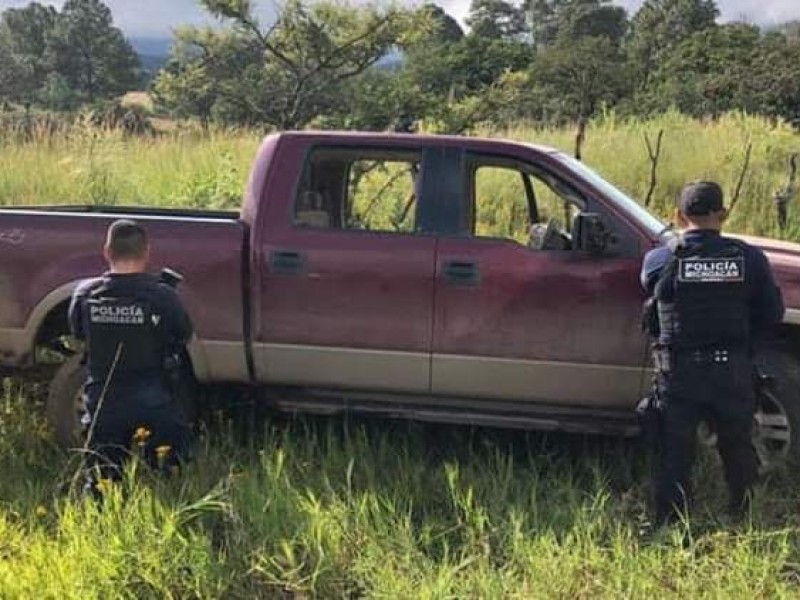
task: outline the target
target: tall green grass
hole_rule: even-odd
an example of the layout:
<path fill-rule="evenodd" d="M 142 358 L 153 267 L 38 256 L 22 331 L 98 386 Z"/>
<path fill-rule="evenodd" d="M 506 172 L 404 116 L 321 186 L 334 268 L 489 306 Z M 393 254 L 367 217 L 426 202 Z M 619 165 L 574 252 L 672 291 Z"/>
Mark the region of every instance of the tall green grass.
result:
<path fill-rule="evenodd" d="M 68 136 L 44 137 L 29 143 L 0 143 L 0 205 L 90 204 L 164 206 L 184 206 L 200 208 L 238 208 L 246 179 L 260 141 L 256 135 L 240 133 L 232 134 L 178 132 L 157 138 L 132 138 L 115 131 L 98 132 L 89 129 Z"/>
<path fill-rule="evenodd" d="M 775 482 L 756 508 L 754 523 L 741 527 L 719 526 L 710 516 L 724 501 L 708 460 L 700 476 L 708 483 L 699 495 L 695 525 L 651 536 L 640 533 L 645 520 L 647 460 L 636 445 L 623 442 L 381 422 L 364 423 L 340 419 L 271 422 L 242 442 L 224 420 L 199 440 L 195 460 L 180 477 L 161 481 L 135 463 L 124 483 L 108 491 L 100 505 L 69 493 L 78 459 L 53 448 L 39 411 L 26 399 L 31 393 L 8 383 L 0 416 L 0 598 L 220 598 L 287 597 L 456 598 L 787 597 L 798 595 L 798 524 L 792 493 Z"/>
<path fill-rule="evenodd" d="M 0 205 L 84 203 L 183 206 L 235 209 L 239 202 L 260 135 L 245 131 L 200 133 L 194 130 L 177 130 L 157 138 L 131 139 L 119 133 L 84 129 L 65 135 L 42 135 L 29 143 L 0 142 Z M 658 184 L 651 208 L 664 217 L 671 216 L 674 201 L 684 183 L 701 177 L 719 180 L 730 194 L 735 188 L 748 142 L 753 144 L 752 160 L 742 190 L 741 199 L 729 225 L 733 230 L 753 234 L 778 236 L 772 199 L 776 189 L 786 186 L 788 157 L 800 148 L 800 137 L 787 125 L 758 117 L 730 114 L 712 122 L 699 122 L 673 112 L 649 121 L 622 119 L 610 113 L 590 123 L 583 152 L 585 161 L 636 199 L 643 199 L 648 188 L 650 168 L 644 139 L 645 133 L 654 138 L 659 130 L 664 129 L 664 144 L 658 172 Z M 575 144 L 573 128 L 539 128 L 521 125 L 503 131 L 487 130 L 476 133 L 553 146 L 571 153 Z M 800 228 L 793 205 L 785 238 L 798 239 Z"/>

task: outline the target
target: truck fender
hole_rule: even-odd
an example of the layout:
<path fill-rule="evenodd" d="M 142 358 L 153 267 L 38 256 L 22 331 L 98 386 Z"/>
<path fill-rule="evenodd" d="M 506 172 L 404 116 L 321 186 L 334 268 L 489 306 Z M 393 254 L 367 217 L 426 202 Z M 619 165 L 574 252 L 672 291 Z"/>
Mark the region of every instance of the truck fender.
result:
<path fill-rule="evenodd" d="M 13 350 L 16 357 L 20 357 L 19 366 L 24 366 L 24 363 L 32 364 L 36 345 L 41 342 L 45 324 L 50 316 L 62 309 L 66 310 L 74 291 L 84 279 L 79 279 L 62 285 L 48 294 L 36 305 L 26 323 L 24 329 L 20 331 L 16 338 Z M 199 380 L 205 380 L 208 372 L 208 366 L 202 344 L 195 336 L 188 346 L 188 351 L 194 373 Z"/>

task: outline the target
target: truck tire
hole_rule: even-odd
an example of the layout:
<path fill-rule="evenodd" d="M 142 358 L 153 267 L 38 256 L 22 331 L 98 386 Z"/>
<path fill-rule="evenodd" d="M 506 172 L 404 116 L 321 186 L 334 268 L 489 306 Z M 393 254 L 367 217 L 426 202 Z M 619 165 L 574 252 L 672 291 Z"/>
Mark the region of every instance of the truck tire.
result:
<path fill-rule="evenodd" d="M 50 384 L 46 405 L 46 417 L 54 433 L 55 439 L 60 446 L 67 448 L 75 447 L 80 444 L 81 436 L 81 427 L 82 391 L 86 376 L 80 355 L 75 355 L 66 359 L 59 368 Z"/>
<path fill-rule="evenodd" d="M 754 442 L 759 455 L 762 471 L 766 472 L 787 463 L 800 463 L 800 361 L 791 354 L 788 349 L 778 346 L 764 350 L 757 362 L 761 372 L 770 378 L 758 394 L 754 427 Z"/>

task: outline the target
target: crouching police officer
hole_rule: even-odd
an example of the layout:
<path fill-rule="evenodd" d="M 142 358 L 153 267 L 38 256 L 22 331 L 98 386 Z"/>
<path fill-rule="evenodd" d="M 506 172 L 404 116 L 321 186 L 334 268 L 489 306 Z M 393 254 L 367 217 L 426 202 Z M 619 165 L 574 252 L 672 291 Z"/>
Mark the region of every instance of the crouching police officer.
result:
<path fill-rule="evenodd" d="M 169 353 L 186 344 L 192 335 L 192 325 L 174 289 L 146 271 L 149 259 L 149 247 L 144 229 L 133 221 L 121 220 L 110 225 L 103 254 L 110 268 L 102 277 L 82 283 L 74 293 L 69 312 L 70 327 L 76 338 L 85 341 L 88 378 L 85 388 L 87 442 L 89 474 L 88 486 L 94 486 L 99 479 L 117 479 L 132 444 L 138 444 L 148 462 L 163 468 L 183 458 L 188 450 L 189 430 L 177 404 L 171 396 L 165 370 L 165 361 Z"/>
<path fill-rule="evenodd" d="M 641 283 L 655 299 L 656 314 L 650 332 L 655 338 L 654 355 L 662 414 L 659 466 L 654 488 L 657 524 L 668 522 L 687 509 L 690 498 L 690 475 L 695 453 L 698 427 L 701 421 L 709 421 L 715 429 L 730 496 L 730 507 L 734 516 L 741 517 L 748 509 L 753 486 L 758 475 L 758 459 L 752 443 L 752 429 L 755 404 L 753 350 L 756 341 L 782 320 L 784 311 L 781 295 L 763 252 L 743 242 L 721 236 L 720 230 L 727 216 L 720 186 L 711 182 L 696 182 L 685 186 L 680 198 L 676 219 L 685 232 L 667 246 L 654 249 L 644 258 Z"/>

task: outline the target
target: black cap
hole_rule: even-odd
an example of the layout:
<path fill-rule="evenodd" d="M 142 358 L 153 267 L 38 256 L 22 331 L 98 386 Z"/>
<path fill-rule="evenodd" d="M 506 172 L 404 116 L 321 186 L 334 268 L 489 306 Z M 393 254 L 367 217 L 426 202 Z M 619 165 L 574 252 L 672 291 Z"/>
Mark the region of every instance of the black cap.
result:
<path fill-rule="evenodd" d="M 698 181 L 686 185 L 681 194 L 679 202 L 679 208 L 684 215 L 689 216 L 704 216 L 721 211 L 724 207 L 723 198 L 724 194 L 722 189 L 717 183 L 708 181 Z"/>

